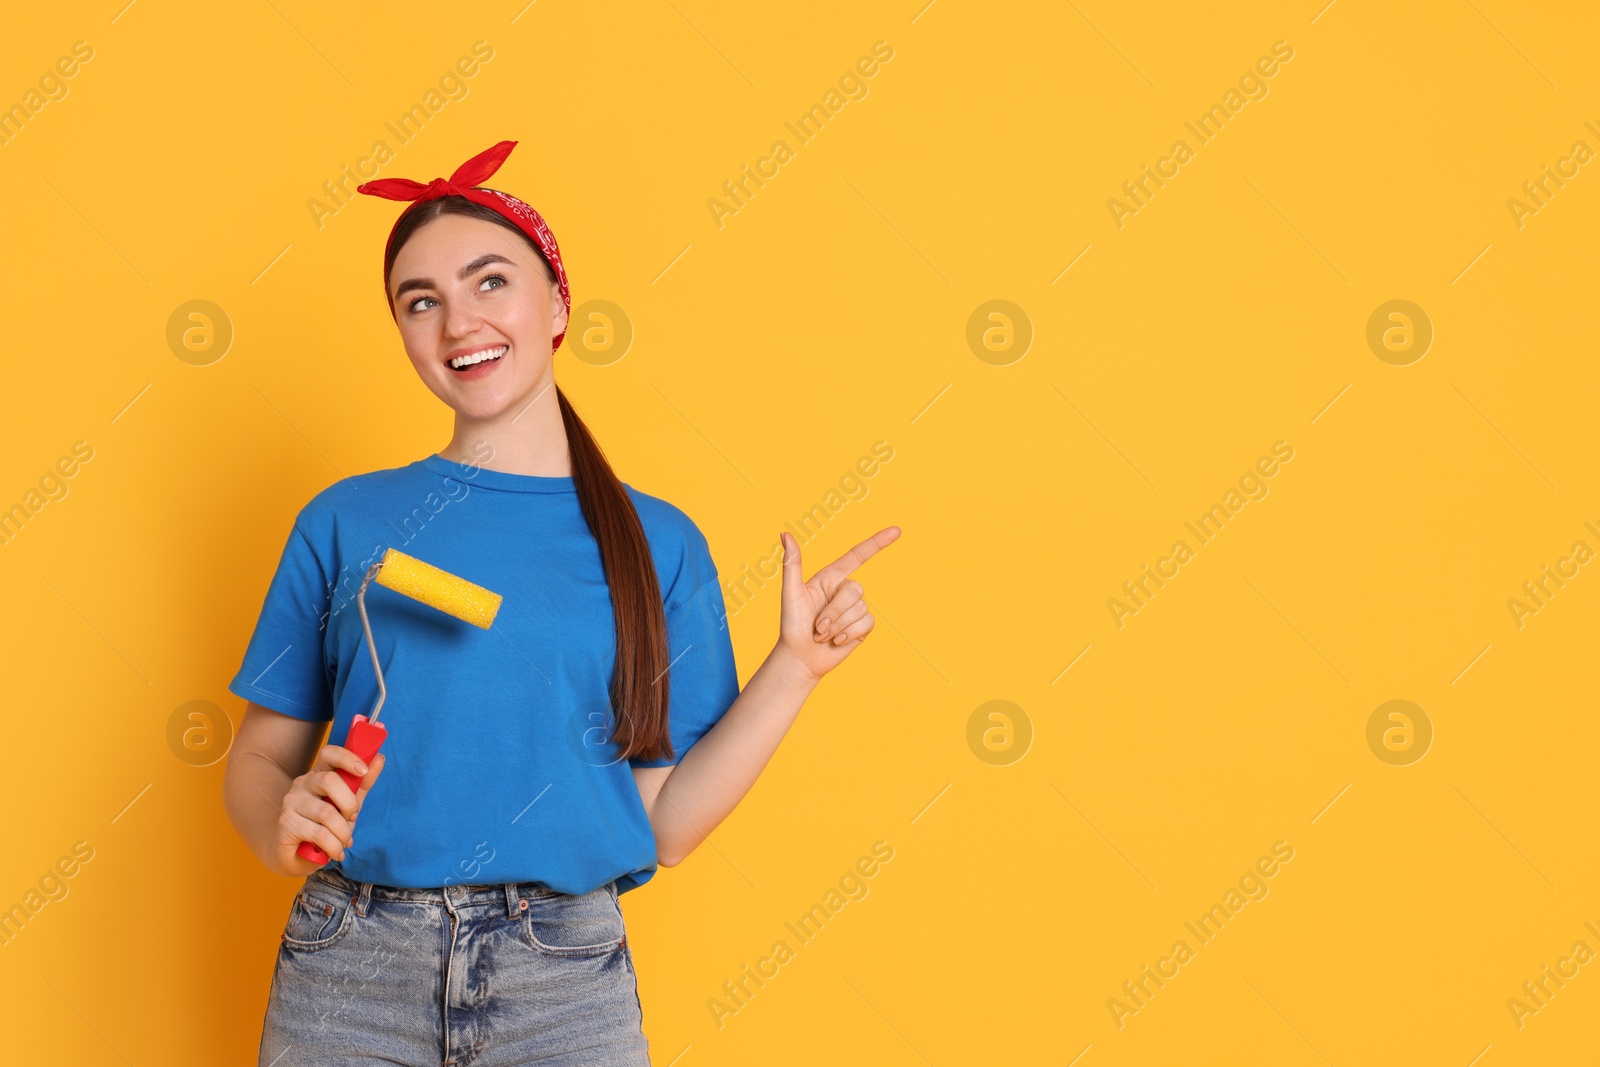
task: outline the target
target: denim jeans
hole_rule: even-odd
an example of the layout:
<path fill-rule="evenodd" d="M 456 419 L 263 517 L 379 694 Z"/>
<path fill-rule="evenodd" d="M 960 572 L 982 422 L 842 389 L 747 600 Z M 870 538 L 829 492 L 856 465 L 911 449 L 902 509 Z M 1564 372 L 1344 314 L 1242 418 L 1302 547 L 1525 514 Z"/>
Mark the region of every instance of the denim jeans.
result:
<path fill-rule="evenodd" d="M 536 1063 L 544 1067 L 649 1067 L 634 967 L 614 882 L 581 895 L 560 894 L 532 883 L 411 889 L 355 882 L 327 866 L 309 875 L 291 907 L 277 957 L 259 1052 L 259 1067 L 340 1067 L 383 1063 L 435 1067 L 501 1067 Z"/>

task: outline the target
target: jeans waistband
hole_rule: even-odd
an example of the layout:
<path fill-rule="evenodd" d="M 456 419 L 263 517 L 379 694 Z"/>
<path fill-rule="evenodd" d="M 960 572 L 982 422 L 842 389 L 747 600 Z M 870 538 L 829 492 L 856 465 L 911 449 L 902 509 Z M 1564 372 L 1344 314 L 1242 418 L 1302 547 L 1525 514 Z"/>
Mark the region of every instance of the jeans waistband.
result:
<path fill-rule="evenodd" d="M 354 881 L 330 864 L 318 869 L 307 876 L 309 882 L 318 882 L 350 897 L 358 915 L 365 916 L 371 899 L 437 903 L 451 910 L 464 906 L 503 902 L 509 917 L 515 917 L 524 907 L 523 901 L 561 895 L 538 883 L 467 884 L 424 888 L 399 887 Z"/>

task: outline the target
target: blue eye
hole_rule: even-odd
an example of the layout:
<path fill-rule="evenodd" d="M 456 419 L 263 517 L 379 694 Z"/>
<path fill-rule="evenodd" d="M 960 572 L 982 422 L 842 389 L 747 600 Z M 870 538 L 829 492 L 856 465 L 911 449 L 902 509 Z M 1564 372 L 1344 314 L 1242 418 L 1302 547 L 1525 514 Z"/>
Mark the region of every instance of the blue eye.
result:
<path fill-rule="evenodd" d="M 427 301 L 438 302 L 434 297 L 419 297 L 407 305 L 408 312 L 415 313 L 418 309 L 417 305 Z M 505 277 L 497 274 L 493 274 L 485 277 L 483 284 L 486 284 L 491 281 L 497 281 L 501 284 L 493 289 L 497 289 L 510 284 Z"/>

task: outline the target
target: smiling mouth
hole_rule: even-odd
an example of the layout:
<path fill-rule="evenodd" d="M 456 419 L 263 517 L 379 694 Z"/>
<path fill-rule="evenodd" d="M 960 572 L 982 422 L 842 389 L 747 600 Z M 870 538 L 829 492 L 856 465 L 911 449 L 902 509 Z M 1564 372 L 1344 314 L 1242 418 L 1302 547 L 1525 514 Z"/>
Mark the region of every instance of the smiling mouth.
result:
<path fill-rule="evenodd" d="M 484 363 L 491 363 L 497 361 L 509 351 L 509 345 L 501 345 L 496 347 L 482 350 L 447 361 L 447 365 L 457 372 L 464 371 Z"/>

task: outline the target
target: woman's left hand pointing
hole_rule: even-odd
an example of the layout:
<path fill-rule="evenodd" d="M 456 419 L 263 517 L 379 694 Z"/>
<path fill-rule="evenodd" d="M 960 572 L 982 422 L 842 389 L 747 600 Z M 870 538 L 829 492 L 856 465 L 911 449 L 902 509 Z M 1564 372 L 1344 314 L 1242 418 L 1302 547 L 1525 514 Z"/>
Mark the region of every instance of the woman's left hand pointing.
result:
<path fill-rule="evenodd" d="M 819 679 L 855 650 L 874 626 L 860 583 L 848 575 L 899 537 L 902 529 L 893 525 L 877 532 L 819 571 L 808 581 L 803 581 L 799 545 L 786 531 L 779 535 L 786 550 L 784 557 L 780 633 L 776 649 L 792 657 L 813 679 Z"/>

